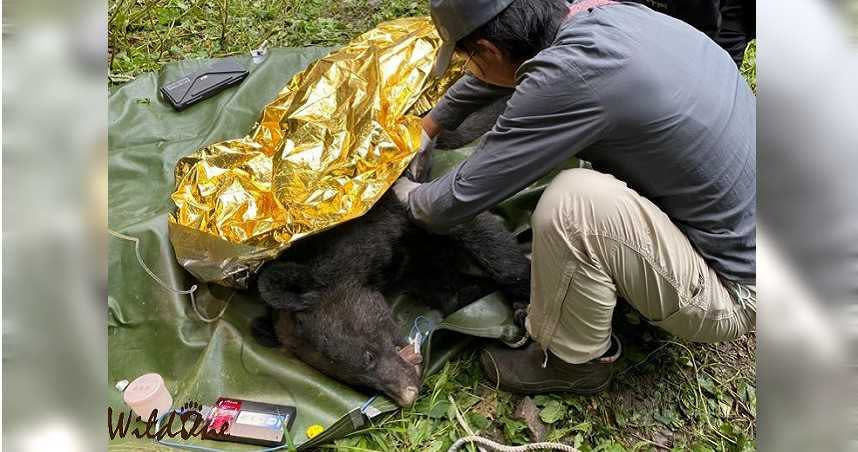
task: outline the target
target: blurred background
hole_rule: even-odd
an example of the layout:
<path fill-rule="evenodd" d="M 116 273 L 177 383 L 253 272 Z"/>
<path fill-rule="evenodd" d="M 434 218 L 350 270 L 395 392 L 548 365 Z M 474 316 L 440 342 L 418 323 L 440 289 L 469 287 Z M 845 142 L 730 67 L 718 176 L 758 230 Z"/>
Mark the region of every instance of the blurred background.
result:
<path fill-rule="evenodd" d="M 758 4 L 758 242 L 758 283 L 762 296 L 758 326 L 758 371 L 759 407 L 758 444 L 767 450 L 858 450 L 856 431 L 855 348 L 858 342 L 858 187 L 855 175 L 858 166 L 858 46 L 857 1 L 760 0 Z"/>
<path fill-rule="evenodd" d="M 3 1 L 2 59 L 3 127 L 2 219 L 3 295 L 2 319 L 3 451 L 61 450 L 78 451 L 102 450 L 106 444 L 104 396 L 106 345 L 106 181 L 106 6 L 98 1 L 57 1 L 49 2 Z"/>
<path fill-rule="evenodd" d="M 140 53 L 117 54 L 106 42 L 109 17 L 107 4 L 89 0 L 3 1 L 2 59 L 3 125 L 2 181 L 3 271 L 2 323 L 3 449 L 16 451 L 57 450 L 81 451 L 102 450 L 107 444 L 104 401 L 106 346 L 106 137 L 108 85 L 132 78 L 138 69 L 155 70 L 168 59 L 219 55 L 220 47 L 212 47 L 208 55 L 187 55 L 181 46 L 163 46 L 158 50 L 136 46 Z M 858 0 L 759 0 L 757 10 L 759 246 L 758 284 L 761 299 L 758 329 L 758 447 L 762 450 L 858 450 L 856 371 L 858 338 L 858 55 Z M 267 36 L 278 45 L 286 45 L 301 32 L 340 41 L 356 31 L 310 17 L 289 22 L 280 36 Z M 422 1 L 393 2 L 397 15 L 426 8 Z M 124 0 L 145 12 L 150 0 Z M 220 2 L 202 1 L 215 12 Z M 266 36 L 249 36 L 249 42 Z"/>

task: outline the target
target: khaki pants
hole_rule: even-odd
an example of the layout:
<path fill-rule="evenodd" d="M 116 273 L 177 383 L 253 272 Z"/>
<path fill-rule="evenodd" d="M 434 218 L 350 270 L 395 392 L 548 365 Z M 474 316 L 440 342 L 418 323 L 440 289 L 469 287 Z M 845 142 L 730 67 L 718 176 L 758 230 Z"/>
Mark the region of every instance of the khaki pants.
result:
<path fill-rule="evenodd" d="M 582 363 L 603 355 L 610 347 L 612 314 L 618 297 L 624 298 L 652 323 L 681 338 L 702 342 L 717 342 L 735 339 L 754 329 L 756 318 L 756 289 L 721 279 L 696 251 L 686 237 L 658 207 L 612 176 L 587 169 L 572 169 L 560 173 L 543 194 L 532 217 L 533 238 L 531 305 L 528 309 L 527 330 L 536 341 L 563 360 L 572 363 Z"/>

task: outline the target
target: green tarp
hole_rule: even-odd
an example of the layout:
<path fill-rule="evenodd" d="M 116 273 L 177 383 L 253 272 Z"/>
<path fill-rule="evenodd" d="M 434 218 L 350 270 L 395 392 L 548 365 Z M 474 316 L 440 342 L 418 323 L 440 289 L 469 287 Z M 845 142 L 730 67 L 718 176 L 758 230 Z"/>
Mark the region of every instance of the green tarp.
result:
<path fill-rule="evenodd" d="M 339 438 L 368 424 L 370 416 L 391 412 L 397 407 L 382 396 L 365 405 L 374 394 L 361 392 L 324 376 L 282 351 L 258 346 L 249 333 L 250 322 L 265 311 L 255 295 L 215 286 L 201 286 L 197 293 L 198 305 L 206 317 L 214 317 L 228 301 L 224 317 L 213 323 L 202 322 L 192 309 L 188 296 L 174 293 L 159 286 L 137 263 L 134 243 L 111 236 L 109 251 L 108 342 L 108 404 L 115 411 L 127 411 L 113 383 L 151 372 L 162 374 L 174 399 L 174 409 L 191 400 L 207 405 L 222 396 L 296 406 L 299 412 L 290 433 L 299 450 Z M 159 87 L 183 74 L 202 68 L 212 61 L 186 61 L 169 64 L 158 74 L 144 74 L 110 92 L 109 100 L 109 229 L 140 239 L 141 258 L 170 288 L 187 289 L 197 282 L 177 264 L 168 238 L 167 217 L 174 207 L 169 198 L 174 188 L 174 166 L 179 159 L 205 145 L 249 133 L 260 112 L 293 75 L 330 50 L 325 48 L 271 49 L 265 60 L 255 65 L 249 56 L 237 58 L 250 69 L 250 75 L 242 84 L 177 114 L 157 96 Z M 424 348 L 428 374 L 433 372 L 470 343 L 471 336 L 512 339 L 517 333 L 510 310 L 498 295 L 491 295 L 444 319 L 404 296 L 391 300 L 406 336 L 418 314 L 438 327 Z M 505 202 L 498 210 L 518 232 L 526 231 L 528 215 L 542 190 L 542 181 Z M 131 435 L 109 441 L 110 450 L 160 450 L 166 448 L 149 439 L 138 439 Z M 468 154 L 469 149 L 436 152 L 435 171 L 442 172 Z M 259 449 L 230 443 L 173 439 L 177 442 L 231 450 Z M 311 441 L 305 435 L 308 425 L 321 424 L 326 430 Z"/>

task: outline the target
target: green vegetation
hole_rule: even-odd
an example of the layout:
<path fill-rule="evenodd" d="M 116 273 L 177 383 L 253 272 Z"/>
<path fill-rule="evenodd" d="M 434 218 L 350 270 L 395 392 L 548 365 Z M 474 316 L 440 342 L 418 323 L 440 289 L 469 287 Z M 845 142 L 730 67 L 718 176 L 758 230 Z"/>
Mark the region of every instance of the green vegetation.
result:
<path fill-rule="evenodd" d="M 558 441 L 579 447 L 583 451 L 620 451 L 663 449 L 705 451 L 713 450 L 742 451 L 755 450 L 756 416 L 755 337 L 745 338 L 731 343 L 716 345 L 684 343 L 654 327 L 644 324 L 631 309 L 623 305 L 615 317 L 615 329 L 624 340 L 624 352 L 612 388 L 597 396 L 578 396 L 562 394 L 542 395 L 531 398 L 539 411 L 528 421 L 547 427 L 543 440 Z M 361 451 L 445 451 L 456 439 L 474 433 L 512 446 L 536 441 L 528 422 L 515 414 L 523 397 L 495 390 L 483 376 L 475 350 L 446 365 L 441 372 L 428 378 L 421 397 L 415 405 L 378 422 L 368 430 L 338 441 L 329 449 Z"/>
<path fill-rule="evenodd" d="M 509 444 L 533 442 L 532 431 L 545 428 L 545 439 L 576 445 L 583 450 L 609 451 L 666 449 L 687 450 L 753 450 L 756 427 L 755 337 L 745 338 L 727 345 L 686 344 L 642 322 L 639 316 L 624 307 L 617 312 L 616 329 L 624 341 L 624 352 L 614 384 L 608 392 L 594 397 L 548 395 L 532 398 L 537 414 L 524 421 L 514 414 L 523 398 L 493 389 L 482 375 L 475 350 L 447 364 L 441 372 L 429 377 L 422 396 L 414 406 L 379 421 L 372 428 L 339 441 L 327 448 L 348 451 L 443 451 L 456 439 L 472 432 Z M 380 22 L 398 17 L 427 14 L 426 0 L 109 0 L 110 82 L 121 83 L 176 59 L 216 57 L 248 52 L 267 40 L 271 46 L 341 45 Z M 755 88 L 755 46 L 748 49 L 742 71 Z"/>
<path fill-rule="evenodd" d="M 108 0 L 108 18 L 109 78 L 115 83 L 129 80 L 141 72 L 156 70 L 168 62 L 180 59 L 217 57 L 249 52 L 267 40 L 270 47 L 307 46 L 313 45 L 330 46 L 341 44 L 372 28 L 379 22 L 405 16 L 428 15 L 428 2 L 414 0 L 123 0 Z"/>
<path fill-rule="evenodd" d="M 741 74 L 745 77 L 755 94 L 756 94 L 757 90 L 756 59 L 756 40 L 752 40 L 746 47 L 745 54 L 740 69 Z"/>

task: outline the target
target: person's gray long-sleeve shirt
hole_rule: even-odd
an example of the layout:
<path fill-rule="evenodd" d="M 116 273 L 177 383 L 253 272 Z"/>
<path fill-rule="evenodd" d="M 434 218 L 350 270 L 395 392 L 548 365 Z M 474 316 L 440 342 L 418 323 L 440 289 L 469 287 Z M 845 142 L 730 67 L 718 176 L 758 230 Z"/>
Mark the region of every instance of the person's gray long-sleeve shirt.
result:
<path fill-rule="evenodd" d="M 755 282 L 756 126 L 755 98 L 728 54 L 706 36 L 685 23 L 636 4 L 624 3 L 586 10 L 564 21 L 553 44 L 519 67 L 515 91 L 493 129 L 484 137 L 476 151 L 449 173 L 410 192 L 409 207 L 414 220 L 431 231 L 442 232 L 494 206 L 575 155 L 592 163 L 595 169 L 612 174 L 659 206 L 685 233 L 701 255 L 725 278 L 743 282 Z M 430 114 L 444 128 L 455 129 L 469 113 L 512 90 L 489 85 L 467 75 L 453 85 Z"/>

